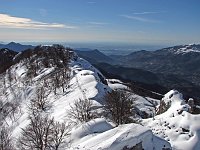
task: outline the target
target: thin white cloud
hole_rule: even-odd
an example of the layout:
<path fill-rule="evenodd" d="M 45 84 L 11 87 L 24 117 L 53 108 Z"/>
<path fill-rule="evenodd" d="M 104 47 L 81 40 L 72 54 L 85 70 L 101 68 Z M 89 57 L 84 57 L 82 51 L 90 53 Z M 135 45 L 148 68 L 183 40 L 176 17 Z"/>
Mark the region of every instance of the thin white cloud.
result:
<path fill-rule="evenodd" d="M 132 14 L 137 15 L 141 15 L 154 14 L 158 14 L 160 12 L 135 12 Z"/>
<path fill-rule="evenodd" d="M 110 23 L 102 22 L 88 22 L 88 24 L 95 25 L 106 25 Z"/>
<path fill-rule="evenodd" d="M 142 22 L 155 23 L 159 23 L 160 21 L 146 18 L 142 17 L 135 16 L 125 15 L 120 15 L 120 16 L 125 18 L 128 19 L 134 20 Z"/>
<path fill-rule="evenodd" d="M 37 21 L 31 20 L 33 19 L 25 18 L 11 16 L 7 14 L 0 14 L 0 27 L 7 28 L 12 28 L 29 29 L 50 29 L 55 28 L 53 29 L 58 28 L 56 29 L 60 28 L 73 29 L 78 27 L 75 26 L 68 25 L 56 23 L 48 23 Z"/>
<path fill-rule="evenodd" d="M 143 15 L 156 14 L 166 13 L 166 11 L 157 11 L 159 12 L 155 11 L 145 11 L 143 12 L 135 12 L 132 14 L 137 15 Z"/>

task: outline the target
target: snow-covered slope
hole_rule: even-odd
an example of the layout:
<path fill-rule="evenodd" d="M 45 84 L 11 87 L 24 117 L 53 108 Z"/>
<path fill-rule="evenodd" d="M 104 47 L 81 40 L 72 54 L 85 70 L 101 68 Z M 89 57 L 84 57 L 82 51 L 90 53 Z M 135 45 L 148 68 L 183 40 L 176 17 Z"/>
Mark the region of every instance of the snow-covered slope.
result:
<path fill-rule="evenodd" d="M 40 46 L 36 52 L 32 51 L 23 52 L 16 56 L 15 59 L 16 63 L 7 70 L 5 74 L 0 74 L 0 94 L 1 104 L 8 104 L 10 105 L 9 109 L 17 108 L 14 112 L 3 118 L 3 125 L 8 127 L 12 134 L 12 137 L 15 145 L 23 130 L 30 122 L 29 118 L 30 101 L 36 99 L 41 89 L 44 91 L 46 98 L 51 106 L 44 111 L 59 122 L 64 122 L 68 123 L 67 113 L 74 104 L 74 102 L 80 99 L 89 99 L 92 103 L 93 111 L 102 113 L 104 105 L 104 95 L 112 90 L 107 84 L 107 82 L 103 75 L 87 61 L 78 57 L 75 53 L 71 52 L 71 57 L 68 63 L 66 73 L 67 80 L 62 79 L 65 84 L 56 88 L 54 84 L 56 78 L 62 75 L 62 71 L 66 68 L 62 68 L 63 64 L 62 55 L 59 55 L 58 59 L 53 57 L 50 46 Z M 150 130 L 140 125 L 132 124 L 122 125 L 116 128 L 113 122 L 101 117 L 86 123 L 80 123 L 76 126 L 72 127 L 70 134 L 72 135 L 65 139 L 70 144 L 64 149 L 78 149 L 76 148 L 84 149 L 84 147 L 88 145 L 87 149 L 95 150 L 99 148 L 104 149 L 108 149 L 119 150 L 126 146 L 128 147 L 132 147 L 141 142 L 142 146 L 147 150 L 150 143 L 151 149 L 158 146 L 162 147 L 166 145 L 170 147 L 169 143 L 160 139 L 154 137 Z M 49 59 L 46 60 L 46 55 L 50 54 Z M 161 141 L 157 145 L 155 141 Z M 105 139 L 99 143 L 101 138 Z M 66 53 L 64 49 L 63 56 Z M 54 63 L 55 59 L 58 64 Z M 45 55 L 43 54 L 43 50 L 45 51 Z M 61 69 L 57 66 L 61 66 Z"/>
<path fill-rule="evenodd" d="M 190 106 L 186 103 L 182 97 L 182 94 L 177 91 L 173 90 L 170 91 L 170 92 L 166 94 L 162 101 L 164 101 L 170 105 L 169 109 L 164 113 L 156 116 L 153 118 L 143 120 L 143 125 L 147 126 L 152 129 L 153 133 L 166 140 L 169 141 L 174 149 L 183 150 L 199 150 L 200 148 L 200 115 L 194 115 L 189 113 Z"/>
<path fill-rule="evenodd" d="M 67 86 L 64 93 L 61 88 L 57 88 L 56 95 L 52 92 L 52 87 L 44 87 L 48 94 L 48 98 L 49 102 L 53 104 L 51 110 L 51 116 L 55 118 L 55 120 L 62 121 L 66 120 L 66 110 L 71 108 L 69 106 L 74 104 L 72 103 L 79 99 L 84 99 L 86 98 L 92 100 L 94 106 L 102 106 L 102 99 L 106 92 L 110 90 L 110 88 L 102 83 L 100 77 L 103 78 L 102 74 L 90 64 L 88 62 L 76 56 L 73 57 L 77 57 L 74 61 L 73 58 L 69 64 L 69 70 L 70 78 L 69 83 L 65 86 Z M 51 82 L 50 75 L 54 74 L 57 68 L 53 67 L 46 68 L 41 65 L 39 70 L 37 71 L 37 75 L 31 79 L 27 77 L 28 72 L 29 70 L 27 62 L 23 60 L 18 63 L 14 65 L 7 71 L 6 75 L 1 77 L 1 86 L 2 84 L 1 91 L 2 91 L 0 95 L 1 100 L 19 103 L 21 109 L 19 115 L 18 113 L 19 118 L 15 120 L 14 130 L 13 134 L 16 138 L 20 129 L 26 127 L 24 126 L 28 124 L 27 120 L 28 112 L 28 106 L 31 99 L 34 99 L 37 94 L 38 87 L 43 87 L 45 82 L 49 82 L 49 86 L 53 86 Z M 11 126 L 13 120 L 7 117 L 6 120 Z"/>
<path fill-rule="evenodd" d="M 158 100 L 137 95 L 131 92 L 125 84 L 118 80 L 106 80 L 104 76 L 94 67 L 90 63 L 83 59 L 78 57 L 74 52 L 63 50 L 58 54 L 51 52 L 52 48 L 48 46 L 40 46 L 39 51 L 22 53 L 15 57 L 15 64 L 8 69 L 5 74 L 0 74 L 0 101 L 2 105 L 9 103 L 9 109 L 15 108 L 15 111 L 4 118 L 1 125 L 8 126 L 12 134 L 14 141 L 16 143 L 24 128 L 30 123 L 29 116 L 30 101 L 36 99 L 41 89 L 44 91 L 46 98 L 51 107 L 45 109 L 45 113 L 59 122 L 69 123 L 70 119 L 67 114 L 76 101 L 80 99 L 89 99 L 92 103 L 92 112 L 100 114 L 96 118 L 86 122 L 80 122 L 70 128 L 70 136 L 65 139 L 68 144 L 64 149 L 76 150 L 79 149 L 95 150 L 99 149 L 114 150 L 129 149 L 137 147 L 146 150 L 159 150 L 163 148 L 171 148 L 171 143 L 174 148 L 183 148 L 181 142 L 185 142 L 184 146 L 188 149 L 199 149 L 199 139 L 200 119 L 199 115 L 194 116 L 187 112 L 189 107 L 183 100 L 180 93 L 174 90 L 164 96 L 164 101 L 172 105 L 165 113 L 146 120 L 141 121 L 142 125 L 132 123 L 117 126 L 109 119 L 102 115 L 105 107 L 104 96 L 113 89 L 125 90 L 130 93 L 132 97 L 137 97 L 134 102 L 135 108 L 138 112 L 138 118 L 142 119 L 142 114 L 147 114 L 154 117 L 156 105 L 160 104 Z M 63 55 L 70 56 L 70 61 L 64 64 L 65 59 Z M 45 50 L 45 55 L 41 52 Z M 181 122 L 176 122 L 178 118 Z M 55 59 L 54 54 L 58 56 Z M 61 83 L 57 83 L 60 79 Z"/>
<path fill-rule="evenodd" d="M 102 107 L 102 100 L 104 96 L 107 92 L 111 90 L 108 86 L 102 83 L 100 77 L 98 76 L 103 76 L 102 74 L 89 63 L 85 60 L 81 58 L 77 57 L 76 61 L 71 61 L 70 63 L 71 73 L 71 79 L 70 81 L 65 95 L 61 96 L 54 104 L 54 111 L 52 115 L 56 118 L 62 119 L 66 118 L 66 110 L 71 108 L 70 107 L 76 100 L 81 99 L 90 99 L 93 103 L 93 107 L 97 108 Z"/>
<path fill-rule="evenodd" d="M 175 54 L 186 54 L 191 52 L 195 53 L 199 53 L 200 51 L 200 45 L 198 44 L 190 44 L 188 45 L 183 45 L 170 48 L 169 47 L 169 51 Z"/>
<path fill-rule="evenodd" d="M 133 149 L 137 147 L 138 149 L 151 150 L 160 150 L 164 147 L 169 148 L 171 147 L 169 143 L 157 137 L 152 134 L 152 131 L 147 128 L 137 124 L 129 124 L 121 125 L 117 127 L 114 128 L 108 127 L 110 125 L 103 120 L 101 120 L 97 119 L 99 120 L 94 120 L 85 124 L 78 129 L 78 131 L 85 129 L 89 134 L 88 134 L 80 141 L 74 145 L 73 143 L 71 150 L 72 149 L 93 150 L 101 149 L 116 150 L 120 150 L 128 148 Z M 96 128 L 94 128 L 94 122 L 96 122 Z M 93 131 L 93 134 L 90 132 Z M 87 129 L 90 128 L 90 130 Z M 101 131 L 104 130 L 104 132 Z"/>

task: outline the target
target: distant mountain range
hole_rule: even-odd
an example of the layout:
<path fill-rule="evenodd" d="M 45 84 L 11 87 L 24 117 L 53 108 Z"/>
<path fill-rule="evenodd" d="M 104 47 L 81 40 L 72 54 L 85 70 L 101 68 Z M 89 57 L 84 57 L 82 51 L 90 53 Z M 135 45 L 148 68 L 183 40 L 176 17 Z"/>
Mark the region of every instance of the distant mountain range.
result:
<path fill-rule="evenodd" d="M 11 42 L 7 44 L 0 44 L 0 49 L 3 48 L 7 48 L 11 50 L 19 52 L 20 51 L 22 51 L 28 49 L 32 49 L 35 47 L 31 45 L 23 45 L 19 43 Z"/>
<path fill-rule="evenodd" d="M 183 45 L 165 48 L 154 51 L 149 51 L 143 50 L 131 53 L 131 54 L 123 56 L 121 55 L 113 55 L 102 57 L 105 55 L 95 49 L 95 53 L 99 55 L 94 55 L 92 51 L 80 51 L 82 52 L 77 51 L 78 55 L 79 55 L 94 64 L 95 66 L 103 71 L 113 75 L 119 76 L 124 79 L 127 80 L 135 81 L 150 85 L 157 84 L 164 87 L 168 89 L 177 89 L 184 93 L 184 94 L 189 96 L 192 95 L 200 98 L 199 94 L 200 92 L 200 66 L 199 68 L 200 60 L 200 44 L 192 44 L 190 45 Z"/>
<path fill-rule="evenodd" d="M 128 55 L 124 56 L 112 56 L 113 59 L 118 60 L 118 65 L 129 67 L 138 68 L 150 71 L 156 73 L 160 73 L 168 75 L 173 75 L 178 76 L 191 82 L 196 85 L 200 86 L 200 82 L 196 82 L 200 80 L 200 66 L 199 68 L 200 60 L 200 45 L 196 45 L 194 44 L 192 45 L 184 45 L 166 48 L 160 50 L 154 51 L 142 51 L 134 52 Z"/>
<path fill-rule="evenodd" d="M 75 50 L 78 55 L 83 58 L 87 60 L 94 65 L 109 77 L 110 76 L 119 78 L 127 81 L 140 83 L 140 85 L 151 90 L 151 88 L 155 87 L 162 87 L 161 90 L 157 88 L 157 91 L 163 93 L 170 89 L 177 89 L 186 95 L 195 97 L 200 98 L 199 94 L 200 92 L 200 66 L 199 68 L 200 60 L 200 44 L 191 44 L 189 45 L 182 45 L 160 49 L 155 51 L 149 51 L 143 50 L 131 53 L 128 55 L 111 55 L 107 56 L 98 50 L 93 50 L 86 48 L 80 48 Z M 4 71 L 12 64 L 12 59 L 16 53 L 15 51 L 22 51 L 26 49 L 32 49 L 35 47 L 31 45 L 24 45 L 17 43 L 12 42 L 8 44 L 0 44 L 0 55 L 1 59 L 0 61 L 0 65 L 5 64 L 0 68 L 0 73 Z M 13 50 L 13 51 L 7 50 L 9 49 Z M 153 90 L 156 91 L 156 89 Z"/>

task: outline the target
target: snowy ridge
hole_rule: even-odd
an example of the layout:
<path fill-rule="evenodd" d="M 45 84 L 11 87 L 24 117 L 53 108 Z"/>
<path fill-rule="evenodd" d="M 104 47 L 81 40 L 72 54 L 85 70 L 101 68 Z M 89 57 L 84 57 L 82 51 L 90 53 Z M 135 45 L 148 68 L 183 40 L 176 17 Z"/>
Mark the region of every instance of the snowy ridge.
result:
<path fill-rule="evenodd" d="M 89 99 L 93 102 L 93 106 L 99 108 L 97 107 L 102 107 L 102 98 L 105 94 L 106 92 L 110 90 L 110 88 L 102 83 L 101 84 L 100 79 L 98 76 L 99 71 L 96 69 L 90 64 L 85 60 L 81 58 L 77 58 L 77 60 L 70 63 L 71 73 L 71 79 L 68 88 L 66 92 L 67 94 L 63 96 L 60 97 L 55 103 L 54 111 L 52 115 L 56 118 L 62 119 L 66 118 L 66 109 L 70 109 L 70 105 L 73 105 L 74 102 L 79 99 Z"/>

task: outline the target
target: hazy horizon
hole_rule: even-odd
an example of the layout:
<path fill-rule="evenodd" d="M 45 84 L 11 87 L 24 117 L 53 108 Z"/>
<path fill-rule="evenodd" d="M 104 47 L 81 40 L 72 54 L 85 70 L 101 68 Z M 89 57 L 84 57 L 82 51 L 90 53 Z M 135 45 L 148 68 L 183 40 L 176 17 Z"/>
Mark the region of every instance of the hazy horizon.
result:
<path fill-rule="evenodd" d="M 96 49 L 102 52 L 107 55 L 113 55 L 111 54 L 120 55 L 126 55 L 136 51 L 145 50 L 149 51 L 153 51 L 158 50 L 164 48 L 171 47 L 179 45 L 198 44 L 200 43 L 192 43 L 176 44 L 172 45 L 174 44 L 161 44 L 139 44 L 135 43 L 115 42 L 22 42 L 10 41 L 8 42 L 0 41 L 0 44 L 8 44 L 12 42 L 19 43 L 19 44 L 36 46 L 41 45 L 47 45 L 60 44 L 66 47 L 69 47 L 77 50 L 94 50 Z"/>

